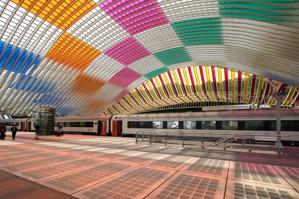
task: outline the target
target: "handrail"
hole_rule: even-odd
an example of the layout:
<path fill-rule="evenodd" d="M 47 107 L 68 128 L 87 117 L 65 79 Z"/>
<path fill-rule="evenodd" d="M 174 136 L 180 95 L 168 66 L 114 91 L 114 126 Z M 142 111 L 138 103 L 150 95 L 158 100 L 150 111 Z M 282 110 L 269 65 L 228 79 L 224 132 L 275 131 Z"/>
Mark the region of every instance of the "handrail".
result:
<path fill-rule="evenodd" d="M 198 133 L 189 133 L 181 130 L 175 133 L 174 132 L 164 131 L 160 132 L 154 131 L 140 131 L 136 132 L 136 145 L 140 139 L 140 137 L 142 142 L 148 142 L 150 145 L 154 142 L 162 143 L 166 146 L 172 141 L 177 141 L 172 144 L 177 144 L 181 143 L 182 148 L 186 148 L 186 144 L 187 145 L 199 146 L 195 143 L 200 143 L 200 148 L 203 149 L 205 148 L 210 149 L 216 149 L 221 147 L 225 150 L 230 147 L 237 146 L 248 147 L 248 151 L 251 152 L 252 148 L 252 140 L 265 142 L 273 144 L 268 144 L 269 148 L 274 148 L 274 144 L 277 140 L 271 138 L 277 138 L 276 134 L 269 135 L 245 134 L 237 133 L 231 134 L 220 134 L 222 138 L 215 141 L 215 137 L 207 136 L 206 138 L 204 134 Z M 281 138 L 288 137 L 299 137 L 299 135 L 282 135 Z M 258 140 L 256 136 L 264 137 L 269 139 L 267 140 Z M 211 144 L 205 145 L 205 141 L 207 143 L 212 142 Z M 237 143 L 233 141 L 240 141 Z M 225 135 L 230 135 L 226 137 Z M 216 135 L 219 136 L 219 134 Z M 258 146 L 260 145 L 255 145 Z"/>

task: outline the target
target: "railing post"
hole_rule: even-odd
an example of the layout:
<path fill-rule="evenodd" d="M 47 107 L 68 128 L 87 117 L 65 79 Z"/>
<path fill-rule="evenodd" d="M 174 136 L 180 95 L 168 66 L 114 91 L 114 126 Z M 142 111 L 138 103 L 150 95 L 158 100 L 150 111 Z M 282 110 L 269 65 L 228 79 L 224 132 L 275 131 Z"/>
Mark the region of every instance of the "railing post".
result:
<path fill-rule="evenodd" d="M 168 139 L 167 135 L 167 131 L 165 134 L 165 146 L 167 146 L 167 137 Z"/>
<path fill-rule="evenodd" d="M 136 132 L 136 145 L 138 142 L 138 132 Z"/>
<path fill-rule="evenodd" d="M 143 131 L 142 138 L 142 142 L 144 142 L 144 133 Z"/>
<path fill-rule="evenodd" d="M 184 138 L 185 140 L 184 132 L 182 130 L 182 146 L 184 149 Z"/>
<path fill-rule="evenodd" d="M 152 142 L 152 131 L 150 134 L 150 138 L 149 141 L 151 145 Z"/>

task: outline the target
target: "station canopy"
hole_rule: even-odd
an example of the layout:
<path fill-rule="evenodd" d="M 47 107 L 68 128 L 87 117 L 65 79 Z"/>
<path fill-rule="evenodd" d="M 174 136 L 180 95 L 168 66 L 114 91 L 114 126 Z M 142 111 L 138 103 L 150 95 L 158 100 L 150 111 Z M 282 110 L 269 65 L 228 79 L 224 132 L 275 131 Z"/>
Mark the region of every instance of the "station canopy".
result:
<path fill-rule="evenodd" d="M 75 115 L 137 113 L 187 103 L 201 103 L 201 105 L 236 105 L 249 104 L 274 106 L 273 85 L 286 84 L 282 107 L 298 107 L 299 63 L 299 2 L 295 0 L 100 0 L 96 1 L 86 0 L 0 0 L 0 111 L 13 115 L 32 115 L 38 106 L 49 106 L 55 108 L 60 115 Z"/>

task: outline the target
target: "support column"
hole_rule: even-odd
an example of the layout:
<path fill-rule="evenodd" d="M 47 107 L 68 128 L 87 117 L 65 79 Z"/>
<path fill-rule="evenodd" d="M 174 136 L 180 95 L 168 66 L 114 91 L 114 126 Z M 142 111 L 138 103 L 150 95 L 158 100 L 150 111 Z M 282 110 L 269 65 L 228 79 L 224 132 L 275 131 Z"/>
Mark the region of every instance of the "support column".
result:
<path fill-rule="evenodd" d="M 281 115 L 280 110 L 283 98 L 283 95 L 279 93 L 274 94 L 276 95 L 272 95 L 275 97 L 276 101 L 276 120 L 277 136 L 277 141 L 275 145 L 275 147 L 279 149 L 279 153 L 280 152 L 281 152 L 280 150 L 283 149 L 283 146 L 281 142 Z"/>

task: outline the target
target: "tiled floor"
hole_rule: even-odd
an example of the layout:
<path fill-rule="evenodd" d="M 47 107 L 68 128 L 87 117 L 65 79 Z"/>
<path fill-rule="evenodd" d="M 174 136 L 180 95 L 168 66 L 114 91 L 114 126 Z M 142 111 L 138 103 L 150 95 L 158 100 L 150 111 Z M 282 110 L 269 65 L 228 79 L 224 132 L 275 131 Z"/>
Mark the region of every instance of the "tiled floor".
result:
<path fill-rule="evenodd" d="M 17 187 L 9 191 L 21 193 L 13 199 L 24 198 L 29 192 L 31 199 L 42 197 L 34 187 L 50 187 L 47 191 L 56 190 L 58 194 L 62 192 L 71 196 L 81 198 L 108 198 L 120 199 L 125 198 L 173 198 L 203 198 L 207 199 L 256 198 L 278 198 L 285 199 L 290 198 L 299 199 L 299 159 L 283 156 L 260 155 L 225 153 L 217 154 L 198 151 L 181 150 L 181 148 L 135 144 L 135 140 L 128 138 L 99 137 L 68 135 L 62 137 L 46 136 L 37 141 L 29 134 L 20 134 L 14 142 L 7 140 L 0 142 L 0 183 L 5 183 L 7 178 L 3 177 L 1 171 L 5 171 L 21 177 L 27 182 L 31 183 L 29 188 Z M 0 187 L 0 198 L 6 198 L 12 194 Z"/>

